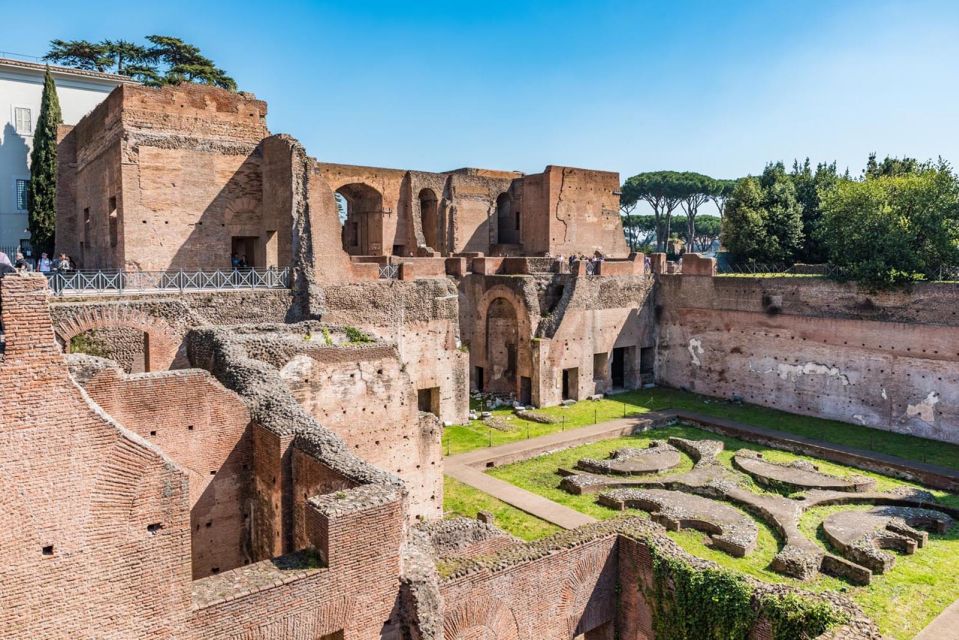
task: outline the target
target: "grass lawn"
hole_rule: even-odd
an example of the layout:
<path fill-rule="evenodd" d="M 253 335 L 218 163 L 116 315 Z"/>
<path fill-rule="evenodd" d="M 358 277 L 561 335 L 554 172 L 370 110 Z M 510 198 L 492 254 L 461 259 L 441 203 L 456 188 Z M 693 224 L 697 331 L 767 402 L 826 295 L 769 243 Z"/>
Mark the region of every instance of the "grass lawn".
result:
<path fill-rule="evenodd" d="M 721 565 L 769 582 L 790 583 L 815 591 L 834 590 L 846 592 L 878 623 L 882 631 L 892 637 L 904 640 L 911 638 L 937 614 L 959 596 L 959 524 L 943 535 L 931 535 L 929 544 L 912 556 L 899 556 L 893 569 L 885 576 L 875 576 L 870 587 L 857 587 L 836 579 L 823 576 L 811 582 L 802 583 L 773 572 L 767 568 L 782 544 L 771 528 L 759 522 L 758 548 L 746 558 L 737 559 L 706 546 L 704 534 L 694 531 L 675 532 L 668 534 L 691 553 L 714 561 Z M 720 458 L 728 467 L 734 451 L 740 448 L 763 450 L 768 460 L 779 462 L 806 459 L 813 461 L 825 472 L 842 476 L 863 475 L 876 479 L 878 489 L 887 490 L 909 483 L 839 465 L 765 448 L 682 425 L 676 425 L 635 436 L 594 443 L 552 453 L 491 470 L 491 475 L 600 519 L 612 517 L 622 513 L 596 504 L 594 495 L 575 496 L 560 490 L 557 467 L 571 468 L 578 459 L 585 457 L 601 458 L 624 446 L 644 447 L 652 439 L 673 436 L 722 440 L 726 447 Z M 504 512 L 504 519 L 497 518 L 497 525 L 527 539 L 544 531 L 534 525 L 541 522 L 530 516 Z M 805 515 L 802 526 L 807 535 L 825 545 L 818 534 L 819 522 L 832 511 L 859 507 L 840 506 L 816 509 Z M 468 501 L 476 497 L 460 491 L 467 488 L 459 484 L 450 499 L 457 507 L 447 509 L 470 515 L 483 506 L 473 506 Z M 747 406 L 717 405 L 726 409 L 782 416 L 787 414 Z M 944 504 L 959 508 L 959 497 L 933 491 Z M 677 406 L 676 397 L 659 397 L 660 406 Z M 741 481 L 755 491 L 763 491 L 743 474 Z M 695 396 L 683 393 L 677 397 L 690 402 L 703 402 Z M 685 458 L 674 474 L 690 468 L 692 462 Z M 499 502 L 482 493 L 468 489 L 488 501 Z"/>
<path fill-rule="evenodd" d="M 531 541 L 545 537 L 559 531 L 559 527 L 539 519 L 509 505 L 487 494 L 447 476 L 444 479 L 444 509 L 448 517 L 457 516 L 475 518 L 478 511 L 487 511 L 493 514 L 499 527 L 526 541 Z"/>
<path fill-rule="evenodd" d="M 501 408 L 494 411 L 494 415 L 510 418 L 511 431 L 497 431 L 477 421 L 445 428 L 443 438 L 444 451 L 450 455 L 492 445 L 496 445 L 581 426 L 661 409 L 683 409 L 843 445 L 864 449 L 952 468 L 959 469 L 959 446 L 842 422 L 797 415 L 754 405 L 734 403 L 667 388 L 656 388 L 624 393 L 597 401 L 582 401 L 570 407 L 548 407 L 537 411 L 566 419 L 558 424 L 540 424 L 523 420 L 513 415 L 511 409 Z"/>

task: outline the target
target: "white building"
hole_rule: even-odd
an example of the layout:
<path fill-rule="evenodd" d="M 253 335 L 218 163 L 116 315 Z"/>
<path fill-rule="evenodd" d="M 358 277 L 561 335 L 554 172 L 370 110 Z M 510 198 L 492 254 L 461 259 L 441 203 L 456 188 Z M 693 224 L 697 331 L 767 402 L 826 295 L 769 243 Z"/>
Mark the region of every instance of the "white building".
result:
<path fill-rule="evenodd" d="M 45 65 L 0 57 L 0 251 L 11 252 L 31 235 L 27 230 L 27 189 L 30 176 L 29 158 L 40 108 L 44 79 Z M 130 82 L 129 78 L 117 75 L 50 66 L 56 86 L 64 124 L 74 124 L 101 102 L 119 83 Z"/>

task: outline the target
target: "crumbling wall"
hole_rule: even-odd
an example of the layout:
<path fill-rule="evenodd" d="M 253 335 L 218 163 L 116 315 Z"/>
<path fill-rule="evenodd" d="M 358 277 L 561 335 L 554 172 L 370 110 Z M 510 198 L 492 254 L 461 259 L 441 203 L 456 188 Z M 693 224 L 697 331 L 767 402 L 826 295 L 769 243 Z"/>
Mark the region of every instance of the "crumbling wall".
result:
<path fill-rule="evenodd" d="M 642 384 L 641 365 L 642 349 L 655 346 L 655 321 L 652 300 L 653 280 L 643 275 L 614 277 L 543 274 L 534 276 L 482 275 L 474 273 L 461 280 L 461 324 L 464 334 L 470 336 L 469 348 L 473 388 L 479 387 L 477 367 L 483 368 L 483 390 L 503 391 L 495 380 L 503 366 L 495 361 L 495 353 L 506 332 L 495 324 L 503 319 L 490 322 L 489 311 L 501 299 L 513 311 L 517 332 L 515 389 L 509 389 L 520 401 L 542 406 L 558 405 L 563 399 L 564 369 L 567 373 L 567 397 L 579 400 L 613 388 L 612 364 L 614 359 L 622 360 L 622 380 L 615 380 L 619 388 L 637 388 Z M 530 398 L 523 398 L 524 384 L 529 384 Z M 605 362 L 598 369 L 595 362 Z"/>
<path fill-rule="evenodd" d="M 438 388 L 440 398 L 439 417 L 441 421 L 460 424 L 466 421 L 468 410 L 468 377 L 469 355 L 462 347 L 458 323 L 459 301 L 454 285 L 447 278 L 411 281 L 380 281 L 323 287 L 324 311 L 322 315 L 324 322 L 340 326 L 354 326 L 394 344 L 416 389 Z"/>
<path fill-rule="evenodd" d="M 955 315 L 956 289 L 937 285 L 917 285 L 909 292 L 871 293 L 821 279 L 759 279 L 664 276 L 657 300 L 662 312 L 657 367 L 660 382 L 710 395 L 732 398 L 802 414 L 824 417 L 951 442 L 959 442 L 959 324 Z"/>
<path fill-rule="evenodd" d="M 150 88 L 136 85 L 121 85 L 98 107 L 66 134 L 61 144 L 72 166 L 63 168 L 64 186 L 57 204 L 66 214 L 57 231 L 57 246 L 72 253 L 83 268 L 157 271 L 230 269 L 231 237 L 253 237 L 247 263 L 257 267 L 278 266 L 278 234 L 290 233 L 261 215 L 262 185 L 258 144 L 268 133 L 265 126 L 266 104 L 247 95 L 198 86 Z"/>
<path fill-rule="evenodd" d="M 395 348 L 380 345 L 352 346 L 312 348 L 292 357 L 280 370 L 294 397 L 319 422 L 336 433 L 364 460 L 395 473 L 404 481 L 409 492 L 409 516 L 433 518 L 442 516 L 442 453 L 440 439 L 442 428 L 437 417 L 420 413 L 417 408 L 417 392 Z"/>
<path fill-rule="evenodd" d="M 628 253 L 619 212 L 619 177 L 618 173 L 554 166 L 548 166 L 543 174 L 548 195 L 546 216 L 549 230 L 549 246 L 547 250 L 550 254 L 567 256 L 576 253 L 591 254 L 597 250 L 607 257 L 625 257 Z"/>
<path fill-rule="evenodd" d="M 114 369 L 106 369 L 85 382 L 85 388 L 92 399 L 116 420 L 159 448 L 174 460 L 188 474 L 192 541 L 192 574 L 194 579 L 227 570 L 251 562 L 249 526 L 250 471 L 252 464 L 249 411 L 238 397 L 221 386 L 206 371 L 192 370 L 133 376 L 122 376 Z"/>
<path fill-rule="evenodd" d="M 48 286 L 44 277 L 12 274 L 0 279 L 5 348 L 0 365 L 0 472 L 0 517 L 11 526 L 0 527 L 0 550 L 4 587 L 0 596 L 0 622 L 5 636 L 20 638 L 119 637 L 163 638 L 183 636 L 190 607 L 190 504 L 186 474 L 156 446 L 123 427 L 102 411 L 71 379 L 56 342 L 47 307 Z"/>

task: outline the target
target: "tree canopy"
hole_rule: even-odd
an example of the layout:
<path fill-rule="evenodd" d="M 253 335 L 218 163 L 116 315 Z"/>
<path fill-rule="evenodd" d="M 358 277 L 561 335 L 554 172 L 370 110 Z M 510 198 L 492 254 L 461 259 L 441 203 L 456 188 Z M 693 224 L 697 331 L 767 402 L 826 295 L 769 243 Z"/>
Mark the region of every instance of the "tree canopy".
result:
<path fill-rule="evenodd" d="M 823 237 L 831 261 L 842 269 L 843 276 L 875 286 L 887 286 L 915 280 L 939 278 L 942 269 L 959 266 L 959 181 L 946 163 L 940 161 L 939 165 L 914 165 L 909 171 L 870 175 L 868 169 L 864 181 L 842 180 L 822 195 Z"/>
<path fill-rule="evenodd" d="M 124 40 L 104 40 L 95 44 L 84 40 L 53 40 L 44 60 L 76 68 L 125 75 L 151 86 L 186 83 L 208 84 L 236 91 L 236 82 L 211 60 L 202 54 L 199 48 L 174 37 L 158 35 L 146 36 L 147 46 Z"/>
<path fill-rule="evenodd" d="M 696 235 L 694 226 L 699 207 L 708 200 L 721 192 L 721 183 L 708 176 L 693 172 L 656 171 L 637 174 L 627 179 L 621 190 L 621 207 L 634 207 L 637 202 L 644 201 L 652 208 L 656 232 L 656 251 L 663 251 L 671 230 L 673 210 L 681 206 L 686 215 L 687 227 L 687 237 Z"/>

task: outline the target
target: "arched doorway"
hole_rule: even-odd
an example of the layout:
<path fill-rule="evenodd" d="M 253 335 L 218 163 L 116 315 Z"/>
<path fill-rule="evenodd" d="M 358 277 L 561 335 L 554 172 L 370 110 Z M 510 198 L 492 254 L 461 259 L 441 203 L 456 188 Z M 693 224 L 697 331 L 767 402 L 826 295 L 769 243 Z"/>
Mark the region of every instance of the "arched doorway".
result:
<path fill-rule="evenodd" d="M 439 234 L 438 201 L 436 194 L 432 189 L 425 188 L 420 191 L 418 198 L 420 206 L 421 224 L 425 245 L 437 251 L 441 250 L 438 246 Z"/>
<path fill-rule="evenodd" d="M 362 183 L 351 183 L 343 186 L 336 190 L 337 204 L 343 223 L 342 235 L 343 249 L 352 255 L 382 255 L 383 217 L 382 195 L 374 188 Z M 345 207 L 345 216 L 342 214 Z"/>
<path fill-rule="evenodd" d="M 512 304 L 505 298 L 497 297 L 489 305 L 486 315 L 486 362 L 488 374 L 483 386 L 486 391 L 497 393 L 516 393 L 519 330 L 517 314 Z"/>
<path fill-rule="evenodd" d="M 518 213 L 514 213 L 511 200 L 509 193 L 503 193 L 498 196 L 496 203 L 497 219 L 497 244 L 520 244 L 519 218 Z"/>

